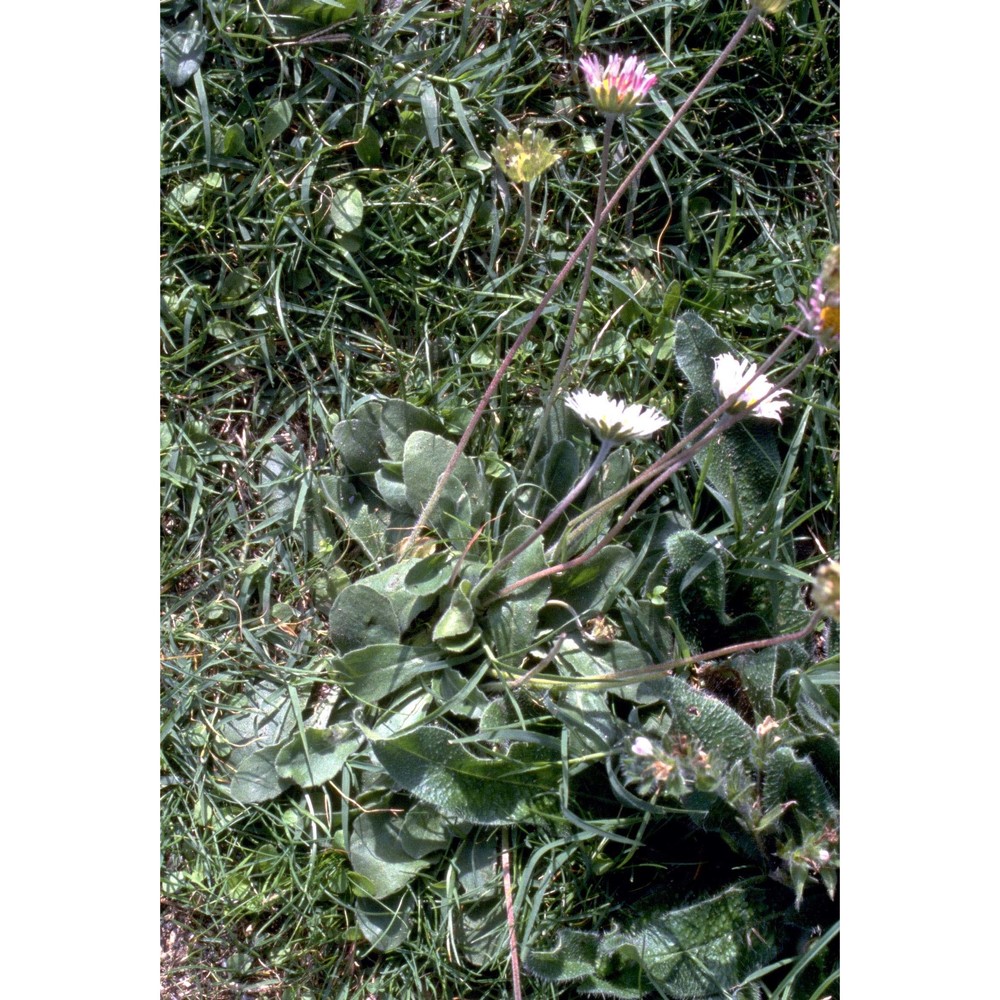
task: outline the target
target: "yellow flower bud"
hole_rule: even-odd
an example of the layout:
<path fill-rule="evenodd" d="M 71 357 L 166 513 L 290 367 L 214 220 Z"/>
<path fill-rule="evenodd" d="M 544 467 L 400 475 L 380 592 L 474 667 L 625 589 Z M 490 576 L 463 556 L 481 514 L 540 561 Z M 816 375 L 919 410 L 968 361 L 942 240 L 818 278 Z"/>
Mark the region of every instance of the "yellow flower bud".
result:
<path fill-rule="evenodd" d="M 817 571 L 811 591 L 811 597 L 815 605 L 825 616 L 830 617 L 839 622 L 840 618 L 840 566 L 838 561 L 830 561 Z"/>
<path fill-rule="evenodd" d="M 773 15 L 781 13 L 788 5 L 789 0 L 752 0 L 753 5 L 757 7 L 762 12 Z"/>
<path fill-rule="evenodd" d="M 560 154 L 553 141 L 545 137 L 541 132 L 525 129 L 520 136 L 513 134 L 498 142 L 495 147 L 493 153 L 495 159 L 507 177 L 516 184 L 534 180 L 560 159 Z"/>

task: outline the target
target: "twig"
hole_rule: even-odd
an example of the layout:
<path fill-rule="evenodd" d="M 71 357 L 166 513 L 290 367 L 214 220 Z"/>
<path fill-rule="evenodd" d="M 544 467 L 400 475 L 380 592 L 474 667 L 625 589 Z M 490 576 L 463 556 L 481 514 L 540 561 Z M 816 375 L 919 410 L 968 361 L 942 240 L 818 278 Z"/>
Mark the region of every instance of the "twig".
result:
<path fill-rule="evenodd" d="M 512 987 L 514 1000 L 521 1000 L 520 970 L 516 929 L 514 915 L 510 863 L 510 850 L 508 830 L 505 826 L 502 830 L 502 853 L 501 857 L 502 865 L 504 896 L 509 936 L 509 945 L 511 960 L 511 969 Z"/>

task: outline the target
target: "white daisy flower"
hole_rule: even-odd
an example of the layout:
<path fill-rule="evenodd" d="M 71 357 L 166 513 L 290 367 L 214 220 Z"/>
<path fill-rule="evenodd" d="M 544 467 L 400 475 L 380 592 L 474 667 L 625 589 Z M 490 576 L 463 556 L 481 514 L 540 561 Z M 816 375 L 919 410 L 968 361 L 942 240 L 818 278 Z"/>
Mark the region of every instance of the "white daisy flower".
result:
<path fill-rule="evenodd" d="M 629 405 L 611 398 L 604 391 L 599 395 L 580 389 L 566 397 L 566 405 L 603 441 L 617 443 L 650 436 L 670 422 L 659 410 L 637 404 Z"/>
<path fill-rule="evenodd" d="M 751 362 L 742 361 L 730 354 L 723 354 L 713 359 L 714 363 L 713 384 L 722 398 L 727 398 L 742 387 L 750 378 L 754 380 L 741 391 L 731 407 L 732 412 L 752 409 L 754 416 L 781 422 L 781 410 L 789 404 L 778 397 L 789 394 L 787 389 L 779 389 L 762 402 L 762 398 L 772 390 L 773 384 L 764 375 L 756 376 L 757 366 Z"/>

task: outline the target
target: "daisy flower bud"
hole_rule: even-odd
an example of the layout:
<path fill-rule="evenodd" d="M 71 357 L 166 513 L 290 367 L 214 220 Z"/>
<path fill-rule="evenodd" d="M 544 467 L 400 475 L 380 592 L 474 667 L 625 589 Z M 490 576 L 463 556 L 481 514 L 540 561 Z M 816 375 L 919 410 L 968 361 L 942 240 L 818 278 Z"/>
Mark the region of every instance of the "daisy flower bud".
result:
<path fill-rule="evenodd" d="M 819 569 L 815 576 L 810 595 L 814 604 L 825 615 L 839 622 L 840 618 L 840 567 L 838 561 L 831 561 Z"/>
<path fill-rule="evenodd" d="M 515 183 L 521 183 L 533 181 L 559 160 L 560 155 L 553 141 L 547 138 L 539 131 L 525 129 L 520 136 L 512 134 L 497 143 L 493 151 L 493 156 L 509 180 Z"/>

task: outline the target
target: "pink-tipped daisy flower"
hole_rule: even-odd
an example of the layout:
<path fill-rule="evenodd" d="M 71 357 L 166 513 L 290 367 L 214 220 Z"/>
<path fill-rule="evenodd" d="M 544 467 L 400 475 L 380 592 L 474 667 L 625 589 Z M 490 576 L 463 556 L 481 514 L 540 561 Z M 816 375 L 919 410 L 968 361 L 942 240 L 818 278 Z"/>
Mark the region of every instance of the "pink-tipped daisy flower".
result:
<path fill-rule="evenodd" d="M 808 301 L 800 301 L 798 305 L 803 315 L 807 329 L 803 331 L 818 342 L 821 352 L 839 349 L 840 339 L 840 291 L 839 268 L 839 245 L 833 247 L 824 261 L 821 273 L 813 283 Z"/>
<path fill-rule="evenodd" d="M 648 72 L 646 63 L 633 55 L 623 60 L 621 56 L 616 54 L 609 57 L 605 66 L 596 55 L 588 54 L 580 58 L 580 67 L 592 101 L 598 109 L 606 114 L 625 114 L 634 109 L 642 98 L 647 95 L 656 82 L 656 76 Z"/>

